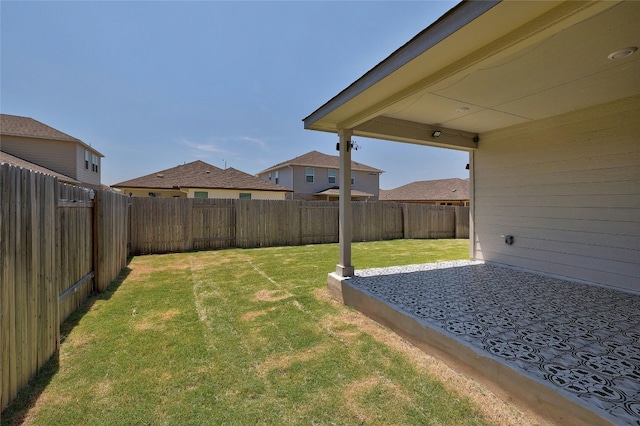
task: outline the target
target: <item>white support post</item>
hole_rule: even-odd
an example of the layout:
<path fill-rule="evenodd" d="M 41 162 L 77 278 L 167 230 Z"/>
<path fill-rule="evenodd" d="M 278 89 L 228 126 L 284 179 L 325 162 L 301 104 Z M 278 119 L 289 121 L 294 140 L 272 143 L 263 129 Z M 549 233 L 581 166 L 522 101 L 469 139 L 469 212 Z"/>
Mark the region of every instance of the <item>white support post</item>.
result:
<path fill-rule="evenodd" d="M 472 260 L 476 260 L 476 247 L 475 224 L 475 176 L 474 169 L 475 171 L 474 163 L 475 151 L 469 151 L 469 187 L 470 191 L 469 224 L 469 237 L 470 245 L 469 243 L 470 257 Z"/>
<path fill-rule="evenodd" d="M 336 268 L 336 273 L 342 277 L 352 277 L 354 274 L 354 268 L 351 264 L 352 221 L 351 190 L 351 141 L 352 131 L 349 129 L 342 129 L 338 131 L 339 139 L 340 164 L 339 177 L 340 188 L 339 197 L 339 262 Z"/>

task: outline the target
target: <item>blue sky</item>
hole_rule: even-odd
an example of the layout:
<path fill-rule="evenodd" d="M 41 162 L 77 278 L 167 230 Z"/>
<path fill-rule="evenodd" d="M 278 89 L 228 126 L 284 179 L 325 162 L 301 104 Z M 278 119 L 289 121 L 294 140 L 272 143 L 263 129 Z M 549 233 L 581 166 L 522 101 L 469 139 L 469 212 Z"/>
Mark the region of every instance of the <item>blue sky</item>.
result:
<path fill-rule="evenodd" d="M 36 2 L 3 0 L 0 4 L 1 44 L 0 107 L 1 113 L 28 116 L 85 141 L 105 155 L 102 165 L 102 183 L 112 184 L 199 159 L 220 167 L 229 166 L 251 174 L 314 149 L 335 156 L 336 135 L 305 130 L 301 120 L 338 93 L 455 5 L 456 1 L 346 1 L 234 2 L 200 1 L 90 2 L 60 1 Z M 380 187 L 387 190 L 413 181 L 467 176 L 468 153 L 355 137 L 361 149 L 353 152 L 353 160 L 384 170 Z"/>

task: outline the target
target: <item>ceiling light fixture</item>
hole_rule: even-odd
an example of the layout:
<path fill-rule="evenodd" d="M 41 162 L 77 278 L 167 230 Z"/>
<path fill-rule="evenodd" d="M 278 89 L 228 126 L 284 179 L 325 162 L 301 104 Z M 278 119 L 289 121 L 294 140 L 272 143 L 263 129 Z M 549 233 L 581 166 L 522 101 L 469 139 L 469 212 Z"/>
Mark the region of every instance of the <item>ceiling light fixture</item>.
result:
<path fill-rule="evenodd" d="M 615 51 L 608 55 L 608 59 L 612 60 L 616 60 L 628 57 L 629 56 L 638 50 L 638 47 L 629 47 Z"/>
<path fill-rule="evenodd" d="M 461 107 L 460 107 L 455 110 L 459 113 L 465 113 L 471 110 L 470 109 L 469 107 L 463 107 L 465 106 Z"/>

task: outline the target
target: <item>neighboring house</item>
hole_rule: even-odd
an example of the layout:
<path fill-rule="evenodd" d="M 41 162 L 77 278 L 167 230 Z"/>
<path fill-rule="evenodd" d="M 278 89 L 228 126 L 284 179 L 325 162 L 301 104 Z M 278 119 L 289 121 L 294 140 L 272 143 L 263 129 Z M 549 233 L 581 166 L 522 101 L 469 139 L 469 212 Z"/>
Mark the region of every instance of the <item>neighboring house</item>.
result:
<path fill-rule="evenodd" d="M 273 166 L 258 173 L 258 177 L 267 181 L 282 185 L 293 190 L 293 199 L 312 200 L 338 200 L 340 183 L 338 172 L 340 157 L 324 154 L 317 151 L 312 151 L 305 154 Z M 384 171 L 356 162 L 351 162 L 351 194 L 353 200 L 378 200 L 379 190 L 379 176 Z"/>
<path fill-rule="evenodd" d="M 78 139 L 42 123 L 31 118 L 4 114 L 0 114 L 0 146 L 3 152 L 76 180 L 80 185 L 95 188 L 100 188 L 101 182 L 101 159 L 105 156 L 84 142 Z"/>
<path fill-rule="evenodd" d="M 469 179 L 452 178 L 446 179 L 419 181 L 414 182 L 389 190 L 380 190 L 379 200 L 383 201 L 391 201 L 405 203 L 416 203 L 442 205 L 465 206 L 469 206 Z"/>
<path fill-rule="evenodd" d="M 198 198 L 245 199 L 259 199 L 284 200 L 290 190 L 286 187 L 265 181 L 259 178 L 232 168 L 221 169 L 202 161 L 198 160 L 193 162 L 182 165 L 112 185 L 127 195 L 142 197 L 175 197 Z"/>
<path fill-rule="evenodd" d="M 77 180 L 70 177 L 38 165 L 25 160 L 7 153 L 0 151 L 0 164 L 9 164 L 18 167 L 35 171 L 40 173 L 49 175 L 58 178 L 59 182 L 68 184 L 73 185 L 78 185 L 80 182 Z"/>
<path fill-rule="evenodd" d="M 472 258 L 640 293 L 640 127 L 640 3 L 634 1 L 554 2 L 465 1 L 459 4 L 303 120 L 305 128 L 336 133 L 343 147 L 352 135 L 468 151 L 470 156 L 470 249 Z M 343 240 L 336 274 L 342 277 L 353 275 L 349 238 Z M 350 230 L 350 214 L 341 215 L 342 229 Z M 347 164 L 351 153 L 342 148 L 339 153 Z"/>

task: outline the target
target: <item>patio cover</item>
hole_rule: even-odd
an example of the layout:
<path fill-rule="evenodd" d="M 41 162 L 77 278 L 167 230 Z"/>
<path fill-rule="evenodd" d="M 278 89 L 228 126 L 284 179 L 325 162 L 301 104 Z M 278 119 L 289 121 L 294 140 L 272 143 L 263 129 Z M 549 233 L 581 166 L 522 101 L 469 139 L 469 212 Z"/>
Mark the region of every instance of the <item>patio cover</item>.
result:
<path fill-rule="evenodd" d="M 339 133 L 341 152 L 350 162 L 351 135 L 469 151 L 473 189 L 473 153 L 485 132 L 542 119 L 640 94 L 640 53 L 620 61 L 611 59 L 625 54 L 625 49 L 637 45 L 640 37 L 640 4 L 633 1 L 613 1 L 591 2 L 567 1 L 530 2 L 468 1 L 459 4 L 442 17 L 303 120 L 305 129 Z M 343 277 L 352 275 L 350 247 L 343 247 L 337 273 Z M 342 227 L 347 233 L 350 226 L 350 208 L 345 201 Z M 344 234 L 341 245 L 350 246 L 350 235 Z M 340 198 L 349 199 L 347 192 Z"/>

